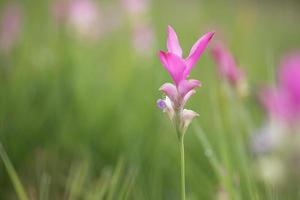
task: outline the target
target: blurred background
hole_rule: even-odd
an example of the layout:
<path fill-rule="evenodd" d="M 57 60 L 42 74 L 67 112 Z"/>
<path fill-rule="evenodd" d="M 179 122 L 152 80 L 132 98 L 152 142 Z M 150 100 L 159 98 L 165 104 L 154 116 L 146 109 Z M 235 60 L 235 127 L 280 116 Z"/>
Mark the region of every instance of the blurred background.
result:
<path fill-rule="evenodd" d="M 192 71 L 191 77 L 201 80 L 203 85 L 187 105 L 201 115 L 193 122 L 197 128 L 190 127 L 186 136 L 186 165 L 187 199 L 297 199 L 299 194 L 293 182 L 280 186 L 257 179 L 250 181 L 256 192 L 248 192 L 243 180 L 257 171 L 254 165 L 255 158 L 249 149 L 250 135 L 264 123 L 267 117 L 257 98 L 257 93 L 262 85 L 271 84 L 276 80 L 276 71 L 281 56 L 286 52 L 300 47 L 299 1 L 246 1 L 148 0 L 48 0 L 41 1 L 29 0 L 1 0 L 0 8 L 0 140 L 17 172 L 29 199 L 180 199 L 180 185 L 179 150 L 175 132 L 167 116 L 156 107 L 156 101 L 162 94 L 157 90 L 163 83 L 171 80 L 156 55 L 159 49 L 166 49 L 166 26 L 171 24 L 177 31 L 185 56 L 198 37 L 211 30 L 216 32 L 211 44 L 218 40 L 223 40 L 247 75 L 248 96 L 241 100 L 251 128 L 239 128 L 239 121 L 230 122 L 230 114 L 235 103 L 219 95 L 223 84 L 216 73 L 216 67 L 210 54 L 210 45 Z M 4 165 L 0 161 L 0 199 L 19 199 Z M 199 126 L 225 170 L 221 178 L 211 165 L 211 154 L 196 134 Z M 240 149 L 235 149 L 236 134 L 244 135 L 239 144 Z M 249 164 L 245 169 L 240 156 L 247 157 Z M 230 189 L 240 197 L 230 198 Z M 289 191 L 285 198 L 280 195 L 282 191 Z M 224 154 L 223 147 L 228 149 L 228 154 Z M 222 184 L 224 179 L 227 187 Z"/>

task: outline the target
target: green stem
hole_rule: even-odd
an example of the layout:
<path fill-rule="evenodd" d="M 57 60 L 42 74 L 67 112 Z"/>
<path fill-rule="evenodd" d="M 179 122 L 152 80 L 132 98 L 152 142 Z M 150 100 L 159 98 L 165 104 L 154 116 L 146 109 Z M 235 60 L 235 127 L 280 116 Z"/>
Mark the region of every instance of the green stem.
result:
<path fill-rule="evenodd" d="M 181 135 L 180 140 L 180 146 L 181 162 L 181 194 L 182 200 L 185 200 L 185 167 L 184 150 L 184 135 Z"/>

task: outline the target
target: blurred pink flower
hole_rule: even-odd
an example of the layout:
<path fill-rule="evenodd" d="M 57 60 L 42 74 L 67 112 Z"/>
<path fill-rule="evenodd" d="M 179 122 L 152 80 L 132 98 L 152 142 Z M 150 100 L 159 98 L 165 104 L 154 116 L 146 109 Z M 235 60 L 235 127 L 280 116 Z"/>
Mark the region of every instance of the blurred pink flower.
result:
<path fill-rule="evenodd" d="M 67 25 L 72 35 L 78 35 L 86 39 L 97 39 L 100 35 L 101 28 L 100 13 L 98 6 L 93 0 L 54 0 L 51 9 L 51 13 L 56 23 L 60 25 Z"/>
<path fill-rule="evenodd" d="M 126 11 L 132 16 L 139 16 L 147 12 L 149 5 L 149 0 L 121 0 L 123 7 L 125 7 Z"/>
<path fill-rule="evenodd" d="M 148 17 L 150 9 L 150 0 L 120 0 L 121 2 L 122 7 L 125 11 L 129 19 L 129 22 L 132 28 L 132 32 L 131 37 L 132 44 L 137 54 L 144 56 L 152 55 L 154 50 L 154 46 L 156 45 L 156 39 L 154 29 L 149 17 Z"/>
<path fill-rule="evenodd" d="M 94 1 L 90 0 L 71 0 L 68 7 L 68 20 L 69 22 L 75 29 L 80 35 L 93 37 L 97 37 L 99 34 L 99 23 L 100 13 L 96 3 Z"/>
<path fill-rule="evenodd" d="M 133 42 L 133 44 L 135 49 L 142 54 L 151 53 L 155 42 L 155 36 L 152 27 L 148 24 L 141 24 L 134 27 L 132 38 Z"/>
<path fill-rule="evenodd" d="M 120 11 L 114 4 L 109 4 L 105 6 L 101 6 L 101 10 L 98 8 L 100 7 L 96 1 L 92 0 L 55 0 L 52 5 L 51 9 L 51 13 L 56 23 L 60 25 L 67 25 L 70 34 L 76 34 L 83 37 L 85 39 L 98 39 L 111 32 L 120 26 L 121 22 Z"/>
<path fill-rule="evenodd" d="M 236 61 L 230 51 L 220 42 L 218 42 L 212 47 L 212 51 L 211 52 L 214 59 L 218 67 L 219 74 L 224 78 L 230 82 L 228 83 L 230 83 L 235 86 L 240 83 L 243 78 L 244 80 L 245 75 L 244 71 L 242 69 L 238 68 Z"/>
<path fill-rule="evenodd" d="M 3 51 L 7 52 L 11 50 L 15 45 L 20 36 L 22 23 L 22 11 L 20 5 L 14 3 L 10 3 L 5 6 L 2 12 L 0 26 L 0 49 Z"/>
<path fill-rule="evenodd" d="M 57 23 L 61 23 L 65 22 L 66 18 L 67 18 L 68 10 L 68 0 L 54 0 L 51 7 L 51 12 L 54 18 Z"/>
<path fill-rule="evenodd" d="M 300 120 L 300 52 L 295 52 L 284 56 L 281 62 L 278 76 L 279 80 L 278 86 L 275 88 L 265 88 L 261 93 L 261 99 L 263 104 L 268 111 L 270 115 L 282 120 L 292 122 L 296 120 Z"/>
<path fill-rule="evenodd" d="M 167 52 L 161 51 L 159 52 L 159 56 L 162 63 L 170 75 L 173 80 L 173 83 L 166 83 L 161 86 L 160 90 L 165 93 L 166 97 L 165 103 L 166 107 L 164 110 L 168 113 L 172 120 L 173 120 L 174 115 L 178 115 L 181 120 L 181 124 L 184 130 L 192 119 L 194 117 L 198 115 L 194 111 L 183 109 L 187 101 L 195 92 L 194 88 L 200 86 L 200 81 L 193 79 L 188 80 L 187 78 L 189 75 L 192 68 L 197 61 L 200 57 L 203 52 L 214 34 L 213 32 L 209 32 L 197 40 L 190 51 L 189 55 L 186 59 L 182 57 L 182 50 L 179 43 L 177 35 L 171 26 L 168 25 Z M 159 104 L 163 105 L 160 99 Z"/>

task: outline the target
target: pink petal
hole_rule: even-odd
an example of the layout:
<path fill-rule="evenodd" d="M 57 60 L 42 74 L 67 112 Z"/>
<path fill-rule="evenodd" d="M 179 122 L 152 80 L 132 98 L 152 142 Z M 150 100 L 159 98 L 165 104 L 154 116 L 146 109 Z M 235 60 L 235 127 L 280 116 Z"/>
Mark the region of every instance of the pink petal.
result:
<path fill-rule="evenodd" d="M 190 120 L 197 116 L 199 116 L 199 114 L 191 110 L 185 109 L 184 108 L 182 115 L 183 119 L 186 120 Z"/>
<path fill-rule="evenodd" d="M 174 103 L 177 97 L 177 89 L 175 85 L 170 83 L 166 83 L 162 85 L 159 90 L 165 93 L 167 97 L 168 96 Z"/>
<path fill-rule="evenodd" d="M 267 89 L 263 89 L 260 95 L 260 98 L 267 111 L 273 116 L 279 117 L 281 119 L 288 120 L 293 118 L 295 110 L 295 108 L 291 103 L 289 96 L 289 94 L 285 91 L 281 89 L 277 89 L 265 88 Z"/>
<path fill-rule="evenodd" d="M 199 116 L 199 114 L 191 110 L 184 109 L 182 113 L 183 128 L 184 130 L 185 131 L 188 127 L 191 122 L 195 117 Z"/>
<path fill-rule="evenodd" d="M 242 79 L 245 75 L 244 71 L 238 68 L 235 60 L 233 56 L 229 50 L 221 43 L 218 43 L 214 45 L 212 49 L 212 55 L 215 61 L 218 66 L 218 70 L 221 76 L 228 80 L 229 81 L 234 84 L 236 84 L 238 83 L 240 79 Z"/>
<path fill-rule="evenodd" d="M 100 31 L 104 27 L 100 27 L 99 19 L 101 15 L 100 11 L 98 8 L 97 4 L 98 3 L 93 0 L 73 0 L 68 3 L 67 18 L 67 19 L 70 24 L 80 36 L 83 36 L 83 38 L 92 39 L 96 39 L 99 37 Z"/>
<path fill-rule="evenodd" d="M 287 55 L 282 59 L 281 63 L 281 67 L 279 73 L 279 75 L 280 83 L 285 90 L 288 90 L 291 95 L 297 100 L 299 105 L 300 105 L 300 52 L 295 52 Z"/>
<path fill-rule="evenodd" d="M 198 40 L 193 46 L 187 59 L 186 58 L 186 63 L 187 67 L 184 74 L 185 76 L 189 75 L 190 71 L 195 63 L 196 63 L 199 58 L 205 49 L 208 44 L 209 40 L 210 41 L 214 34 L 214 32 L 209 32 L 207 33 L 199 39 Z"/>
<path fill-rule="evenodd" d="M 1 13 L 0 30 L 0 50 L 2 50 L 6 52 L 10 51 L 16 44 L 20 36 L 22 27 L 22 16 L 23 14 L 22 9 L 20 5 L 16 3 L 9 3 L 5 5 Z"/>
<path fill-rule="evenodd" d="M 196 91 L 195 90 L 191 90 L 183 97 L 182 106 L 183 107 L 184 107 L 190 97 L 196 93 Z"/>
<path fill-rule="evenodd" d="M 173 106 L 174 102 L 171 102 L 173 101 L 169 99 L 168 96 L 165 98 L 166 108 L 165 107 L 164 112 L 166 112 L 171 120 L 173 120 L 175 113 Z"/>
<path fill-rule="evenodd" d="M 192 79 L 190 80 L 183 80 L 179 83 L 178 88 L 179 94 L 183 97 L 190 91 L 194 89 L 195 87 L 199 87 L 201 84 L 202 83 L 198 80 Z"/>
<path fill-rule="evenodd" d="M 271 116 L 275 116 L 282 120 L 290 122 L 294 122 L 300 119 L 300 52 L 296 52 L 291 54 L 286 55 L 282 60 L 279 73 L 279 83 L 276 89 L 272 89 L 268 88 L 263 90 L 260 97 L 263 104 Z"/>
<path fill-rule="evenodd" d="M 164 66 L 167 70 L 172 78 L 176 85 L 178 85 L 181 80 L 183 80 L 183 73 L 186 68 L 186 66 L 184 60 L 175 54 L 167 52 L 161 51 L 160 50 L 159 55 L 160 59 Z"/>
<path fill-rule="evenodd" d="M 179 56 L 180 57 L 182 57 L 182 49 L 181 49 L 177 35 L 173 28 L 170 26 L 168 26 L 167 33 L 168 31 L 167 45 L 168 51 Z"/>

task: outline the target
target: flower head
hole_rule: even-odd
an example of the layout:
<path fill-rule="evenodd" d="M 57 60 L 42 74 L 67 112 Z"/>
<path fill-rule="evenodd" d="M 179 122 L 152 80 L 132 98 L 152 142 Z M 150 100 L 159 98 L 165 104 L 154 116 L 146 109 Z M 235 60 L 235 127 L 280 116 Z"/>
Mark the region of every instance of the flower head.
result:
<path fill-rule="evenodd" d="M 22 23 L 22 11 L 21 7 L 17 4 L 12 3 L 8 3 L 4 8 L 3 12 L 2 12 L 0 28 L 0 49 L 3 51 L 7 52 L 11 50 L 15 45 L 20 35 Z"/>
<path fill-rule="evenodd" d="M 140 23 L 134 24 L 132 38 L 133 45 L 136 52 L 142 55 L 145 55 L 150 52 L 151 53 L 153 49 L 153 47 L 155 43 L 155 36 L 153 28 L 151 24 L 150 23 L 142 22 Z"/>
<path fill-rule="evenodd" d="M 66 9 L 67 14 L 67 18 L 66 16 L 68 22 L 75 31 L 81 36 L 88 38 L 93 38 L 93 39 L 97 38 L 100 34 L 100 12 L 98 6 L 96 2 L 92 0 L 70 0 L 66 6 L 62 4 L 61 6 L 63 6 L 60 11 L 64 11 L 64 6 L 67 10 Z"/>
<path fill-rule="evenodd" d="M 66 0 L 54 0 L 50 8 L 51 13 L 56 23 L 60 23 L 58 24 L 65 22 L 65 21 L 67 17 L 68 3 L 70 3 Z"/>
<path fill-rule="evenodd" d="M 182 133 L 185 131 L 188 125 L 194 117 L 199 115 L 193 111 L 184 109 L 184 106 L 189 98 L 195 93 L 195 88 L 200 86 L 201 84 L 199 80 L 191 79 L 189 80 L 187 79 L 189 75 L 191 70 L 205 49 L 214 34 L 213 32 L 209 32 L 197 40 L 191 49 L 189 54 L 187 58 L 182 58 L 182 52 L 177 35 L 173 28 L 169 25 L 167 31 L 168 32 L 167 45 L 168 51 L 160 51 L 159 54 L 160 59 L 163 65 L 170 75 L 174 83 L 166 83 L 161 86 L 159 90 L 166 94 L 166 102 L 170 102 L 170 105 L 167 112 L 171 112 L 176 113 L 169 115 L 172 121 L 174 121 Z"/>
<path fill-rule="evenodd" d="M 236 85 L 241 83 L 241 79 L 242 81 L 245 77 L 245 74 L 243 70 L 239 68 L 236 62 L 236 61 L 230 51 L 220 42 L 217 42 L 213 47 L 211 51 L 213 57 L 218 67 L 219 74 L 225 79 L 229 81 L 232 85 L 236 86 Z"/>
<path fill-rule="evenodd" d="M 55 0 L 52 4 L 51 11 L 54 19 L 56 23 L 64 25 L 66 23 L 69 27 L 72 34 L 76 33 L 79 36 L 86 39 L 98 39 L 102 33 L 103 30 L 101 14 L 102 14 L 99 9 L 98 4 L 93 0 Z M 111 19 L 108 16 L 107 19 Z"/>
<path fill-rule="evenodd" d="M 278 86 L 274 88 L 265 88 L 261 93 L 261 99 L 263 104 L 271 116 L 284 121 L 291 122 L 300 120 L 300 52 L 294 52 L 296 53 L 289 54 L 284 57 L 281 62 L 278 75 L 279 81 Z"/>
<path fill-rule="evenodd" d="M 122 5 L 131 16 L 134 17 L 143 15 L 148 9 L 150 2 L 149 0 L 121 0 Z"/>
<path fill-rule="evenodd" d="M 148 57 L 148 56 L 153 54 L 154 47 L 156 46 L 156 37 L 154 28 L 152 23 L 149 17 L 148 18 L 151 6 L 151 1 L 149 0 L 120 0 L 121 2 L 122 7 L 126 13 L 132 30 L 131 31 L 131 42 L 136 54 L 137 53 L 140 56 L 144 56 Z"/>

